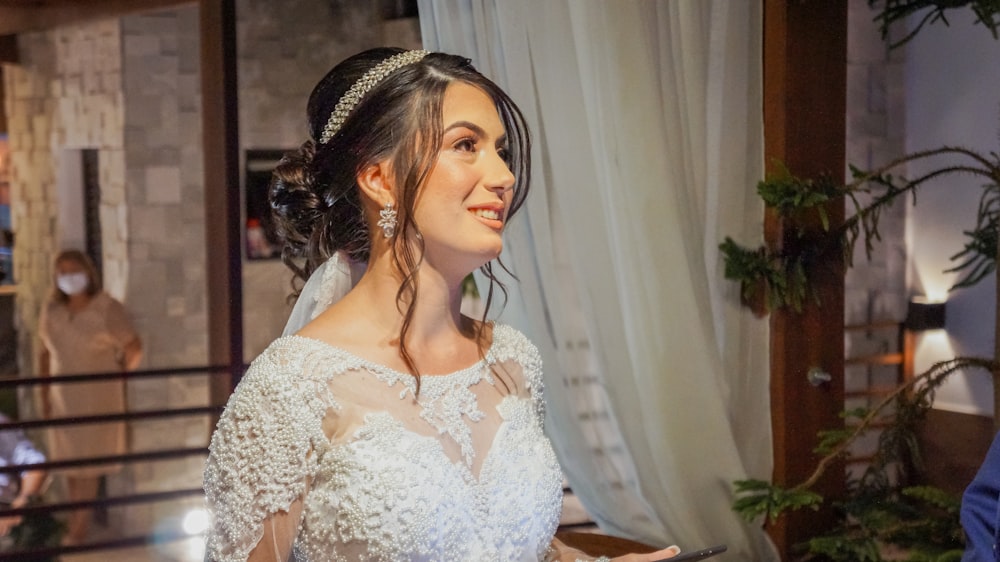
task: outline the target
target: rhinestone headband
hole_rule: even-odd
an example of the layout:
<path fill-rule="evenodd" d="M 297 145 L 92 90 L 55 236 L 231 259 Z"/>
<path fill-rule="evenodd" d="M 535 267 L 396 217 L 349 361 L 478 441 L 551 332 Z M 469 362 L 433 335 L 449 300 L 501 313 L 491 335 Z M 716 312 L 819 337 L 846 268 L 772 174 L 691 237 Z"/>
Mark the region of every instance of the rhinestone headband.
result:
<path fill-rule="evenodd" d="M 359 79 L 352 86 L 339 100 L 328 120 L 319 139 L 320 144 L 326 144 L 337 132 L 346 120 L 350 113 L 365 95 L 376 85 L 387 76 L 401 67 L 418 62 L 430 53 L 424 50 L 410 50 L 387 58 L 370 69 Z"/>

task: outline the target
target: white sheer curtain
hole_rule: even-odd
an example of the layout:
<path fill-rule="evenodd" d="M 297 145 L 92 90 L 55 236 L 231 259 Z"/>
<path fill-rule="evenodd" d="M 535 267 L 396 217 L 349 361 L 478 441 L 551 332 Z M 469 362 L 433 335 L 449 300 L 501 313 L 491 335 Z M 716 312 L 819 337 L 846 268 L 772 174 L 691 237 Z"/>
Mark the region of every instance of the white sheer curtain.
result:
<path fill-rule="evenodd" d="M 501 318 L 525 331 L 542 350 L 546 366 L 549 431 L 573 489 L 605 531 L 660 545 L 675 543 L 687 549 L 723 542 L 729 544 L 731 561 L 778 559 L 759 526 L 744 523 L 731 511 L 733 480 L 771 477 L 767 326 L 739 306 L 737 289 L 723 279 L 717 246 L 727 234 L 749 244 L 760 238 L 763 211 L 753 189 L 763 172 L 761 105 L 762 1 L 698 0 L 419 0 L 424 47 L 470 56 L 479 69 L 503 85 L 525 112 L 535 138 L 533 190 L 523 215 L 509 226 L 504 259 L 518 277 Z"/>

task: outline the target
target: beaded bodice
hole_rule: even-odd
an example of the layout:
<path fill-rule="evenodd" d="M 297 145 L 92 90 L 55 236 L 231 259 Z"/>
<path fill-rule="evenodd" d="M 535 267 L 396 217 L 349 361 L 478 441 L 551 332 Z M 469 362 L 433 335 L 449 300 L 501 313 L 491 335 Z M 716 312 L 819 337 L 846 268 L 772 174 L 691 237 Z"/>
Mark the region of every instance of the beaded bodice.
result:
<path fill-rule="evenodd" d="M 412 377 L 370 362 L 316 340 L 294 336 L 278 339 L 254 363 L 231 398 L 213 436 L 205 473 L 205 488 L 214 523 L 207 540 L 209 560 L 243 561 L 260 540 L 266 519 L 301 499 L 303 517 L 284 532 L 294 535 L 293 557 L 296 561 L 385 560 L 462 560 L 523 561 L 543 559 L 558 523 L 561 506 L 561 471 L 542 427 L 541 363 L 536 349 L 517 330 L 497 324 L 490 349 L 482 361 L 455 374 L 423 376 L 418 394 Z"/>

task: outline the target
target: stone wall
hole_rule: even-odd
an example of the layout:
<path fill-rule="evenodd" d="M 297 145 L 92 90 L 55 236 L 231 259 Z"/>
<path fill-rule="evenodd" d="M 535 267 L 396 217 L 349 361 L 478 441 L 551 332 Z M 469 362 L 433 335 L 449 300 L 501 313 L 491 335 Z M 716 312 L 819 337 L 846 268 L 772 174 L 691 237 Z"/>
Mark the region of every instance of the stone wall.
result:
<path fill-rule="evenodd" d="M 110 293 L 126 303 L 146 344 L 145 367 L 199 365 L 207 361 L 203 190 L 197 8 L 188 6 L 19 36 L 22 63 L 7 66 L 4 74 L 10 129 L 13 214 L 18 242 L 14 259 L 19 278 L 17 314 L 21 332 L 21 373 L 32 373 L 38 309 L 49 287 L 52 257 L 61 249 L 55 171 L 64 148 L 95 148 L 99 150 L 104 281 Z M 309 91 L 334 63 L 360 50 L 382 44 L 419 47 L 419 32 L 416 18 L 381 22 L 377 4 L 298 0 L 277 4 L 263 0 L 241 0 L 238 5 L 240 116 L 240 140 L 242 149 L 294 148 L 307 138 L 304 110 Z M 279 333 L 288 311 L 289 273 L 277 260 L 245 262 L 244 287 L 247 360 L 256 355 Z M 156 394 L 162 402 L 162 393 L 134 385 L 133 398 Z"/>
<path fill-rule="evenodd" d="M 266 0 L 240 0 L 237 4 L 238 30 L 238 61 L 240 140 L 241 150 L 296 149 L 309 137 L 305 112 L 307 99 L 313 87 L 337 62 L 364 49 L 385 45 L 420 48 L 419 26 L 416 18 L 382 21 L 377 2 L 325 2 L 314 0 L 293 0 L 277 3 Z M 248 363 L 280 334 L 291 308 L 287 298 L 291 291 L 291 272 L 277 259 L 244 261 L 244 357 Z"/>
<path fill-rule="evenodd" d="M 182 7 L 127 16 L 120 20 L 123 83 L 126 195 L 129 215 L 128 246 L 129 281 L 126 293 L 129 308 L 144 339 L 146 368 L 202 366 L 208 363 L 204 191 L 200 89 L 199 14 L 196 5 Z M 203 375 L 136 380 L 129 383 L 129 405 L 135 410 L 155 410 L 203 406 L 208 404 L 208 378 Z M 134 464 L 117 493 L 143 493 L 199 487 L 204 463 L 199 456 Z M 204 446 L 211 429 L 206 415 L 133 422 L 131 428 L 131 451 Z M 132 505 L 116 527 L 130 533 L 147 532 L 201 501 L 197 498 L 189 502 Z"/>
<path fill-rule="evenodd" d="M 6 112 L 9 117 L 13 214 L 17 243 L 14 259 L 19 281 L 16 314 L 19 326 L 20 371 L 25 377 L 33 373 L 38 312 L 50 285 L 51 259 L 62 248 L 57 171 L 71 149 L 98 149 L 104 281 L 110 293 L 125 303 L 145 344 L 144 368 L 193 366 L 207 363 L 206 279 L 212 265 L 205 263 L 204 165 L 202 158 L 198 6 L 191 5 L 19 36 L 20 64 L 5 66 Z M 420 46 L 416 18 L 381 23 L 377 5 L 369 2 L 331 3 L 318 0 L 293 0 L 277 3 L 261 0 L 241 0 L 238 4 L 240 135 L 241 149 L 295 148 L 307 137 L 304 106 L 312 87 L 336 62 L 360 50 L 385 43 L 411 47 Z M 288 314 L 289 272 L 278 260 L 249 260 L 244 263 L 245 337 L 248 362 L 279 334 Z M 191 458 L 135 464 L 108 482 L 111 495 L 196 487 L 201 483 L 202 458 Z M 199 406 L 208 402 L 206 377 L 130 380 L 128 406 L 135 411 Z M 210 429 L 205 417 L 189 417 L 131 423 L 130 449 L 135 452 L 162 448 L 203 446 Z M 111 510 L 111 528 L 128 534 L 147 532 L 175 516 L 197 499 L 170 504 L 143 504 Z M 34 404 L 24 392 L 21 414 L 31 416 Z"/>
<path fill-rule="evenodd" d="M 50 285 L 51 258 L 60 250 L 62 235 L 58 211 L 60 159 L 79 155 L 66 149 L 98 149 L 103 275 L 108 292 L 124 302 L 145 345 L 145 368 L 202 365 L 207 361 L 204 230 L 198 59 L 198 9 L 193 6 L 19 36 L 20 64 L 5 67 L 12 162 L 12 199 L 16 239 L 15 262 L 18 273 L 17 317 L 19 322 L 21 371 L 26 377 L 35 371 L 34 346 L 38 312 Z M 144 492 L 200 485 L 201 461 L 198 457 L 179 460 L 135 465 L 108 481 L 109 493 Z M 130 380 L 128 402 L 132 411 L 204 405 L 208 399 L 206 377 Z M 131 423 L 130 450 L 203 445 L 209 430 L 207 419 L 194 417 Z M 125 532 L 147 532 L 172 506 L 138 505 L 111 511 L 111 526 Z M 30 415 L 33 407 L 27 393 L 22 397 L 21 412 Z"/>
<path fill-rule="evenodd" d="M 60 250 L 62 234 L 58 220 L 56 171 L 61 165 L 60 159 L 73 156 L 66 149 L 97 149 L 102 189 L 100 211 L 104 241 L 105 287 L 119 300 L 125 296 L 127 261 L 125 242 L 127 238 L 127 212 L 124 189 L 123 111 L 121 81 L 120 31 L 116 21 L 108 20 L 90 24 L 19 36 L 20 65 L 6 65 L 4 74 L 11 160 L 11 207 L 16 243 L 13 259 L 18 278 L 16 313 L 19 330 L 19 361 L 22 374 L 34 373 L 35 338 L 39 310 L 51 285 L 51 261 Z"/>
<path fill-rule="evenodd" d="M 903 48 L 890 51 L 880 35 L 866 0 L 851 0 L 849 6 L 847 84 L 847 163 L 862 169 L 871 169 L 885 164 L 905 153 L 904 134 Z M 845 324 L 849 326 L 870 324 L 885 321 L 901 323 L 905 318 L 908 298 L 906 283 L 907 254 L 905 240 L 905 224 L 908 200 L 900 200 L 882 213 L 880 220 L 881 241 L 875 241 L 874 252 L 869 260 L 862 241 L 855 248 L 853 266 L 847 270 L 845 281 Z M 899 329 L 891 325 L 881 329 L 848 331 L 845 340 L 845 356 L 852 357 L 900 351 Z M 900 372 L 899 366 L 849 365 L 845 368 L 845 388 L 847 392 L 864 390 L 869 387 L 895 384 Z M 874 450 L 876 435 L 857 446 L 853 452 L 863 455 Z M 868 399 L 848 397 L 847 407 L 865 406 Z M 850 170 L 845 170 L 846 178 L 850 178 Z M 853 212 L 848 202 L 847 213 Z"/>
<path fill-rule="evenodd" d="M 885 164 L 904 153 L 904 133 L 903 48 L 890 51 L 880 36 L 867 0 L 851 0 L 849 7 L 847 86 L 847 163 L 863 169 L 870 169 Z M 884 241 L 876 244 L 871 260 L 866 259 L 863 246 L 856 247 L 854 266 L 848 270 L 846 282 L 846 323 L 850 324 L 873 320 L 893 319 L 902 320 L 905 315 L 907 298 L 905 277 L 906 259 L 904 232 L 907 202 L 901 201 L 883 213 L 880 223 Z"/>

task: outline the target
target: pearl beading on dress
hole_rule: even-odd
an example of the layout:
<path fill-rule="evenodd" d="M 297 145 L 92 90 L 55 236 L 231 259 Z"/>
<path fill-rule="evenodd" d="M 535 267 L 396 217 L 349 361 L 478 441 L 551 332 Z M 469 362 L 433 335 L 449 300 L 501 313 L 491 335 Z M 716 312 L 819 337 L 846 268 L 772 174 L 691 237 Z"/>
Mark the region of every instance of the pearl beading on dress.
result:
<path fill-rule="evenodd" d="M 531 561 L 543 559 L 559 521 L 562 476 L 552 448 L 542 433 L 542 397 L 541 364 L 537 350 L 516 329 L 494 326 L 494 341 L 484 360 L 455 374 L 423 377 L 418 401 L 402 400 L 399 407 L 418 408 L 419 415 L 400 419 L 390 411 L 369 411 L 355 430 L 333 443 L 323 429 L 324 417 L 340 415 L 356 407 L 331 389 L 331 381 L 344 381 L 336 388 L 353 388 L 354 375 L 369 375 L 387 390 L 402 386 L 397 398 L 412 397 L 416 389 L 412 377 L 364 360 L 316 340 L 294 336 L 279 339 L 256 360 L 231 399 L 212 441 L 206 472 L 206 491 L 215 522 L 207 540 L 209 559 L 224 562 L 244 560 L 260 539 L 266 516 L 288 508 L 297 498 L 303 498 L 303 513 L 293 551 L 296 562 L 355 560 L 446 560 Z M 471 388 L 483 384 L 494 386 L 492 369 L 500 365 L 517 377 L 516 385 L 530 389 L 526 395 L 507 394 L 495 406 L 502 423 L 485 453 L 478 477 L 472 473 L 470 460 L 477 453 L 466 433 L 484 415 Z M 419 418 L 460 445 L 462 462 L 451 461 L 440 438 L 415 431 L 402 420 Z"/>

